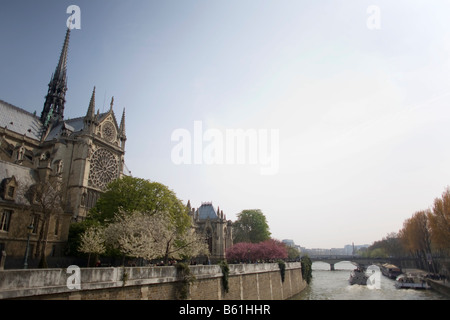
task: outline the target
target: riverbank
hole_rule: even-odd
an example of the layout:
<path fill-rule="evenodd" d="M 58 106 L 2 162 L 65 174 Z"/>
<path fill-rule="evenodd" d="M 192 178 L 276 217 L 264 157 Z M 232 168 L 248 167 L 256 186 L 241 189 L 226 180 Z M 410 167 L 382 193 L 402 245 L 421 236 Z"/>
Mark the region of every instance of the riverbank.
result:
<path fill-rule="evenodd" d="M 417 269 L 404 268 L 402 272 L 407 273 L 416 274 L 424 277 L 429 285 L 431 286 L 431 289 L 436 291 L 444 295 L 450 299 L 450 284 L 448 280 L 438 280 L 427 278 L 426 275 L 430 273 L 423 270 Z"/>

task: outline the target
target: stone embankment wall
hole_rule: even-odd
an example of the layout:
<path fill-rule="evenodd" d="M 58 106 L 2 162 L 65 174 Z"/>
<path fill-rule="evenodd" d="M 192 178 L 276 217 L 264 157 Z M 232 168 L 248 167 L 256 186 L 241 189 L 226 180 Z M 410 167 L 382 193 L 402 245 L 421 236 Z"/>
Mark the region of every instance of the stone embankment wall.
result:
<path fill-rule="evenodd" d="M 188 288 L 187 299 L 198 300 L 279 300 L 287 299 L 300 292 L 306 287 L 306 283 L 302 278 L 300 263 L 286 263 L 283 282 L 279 266 L 276 262 L 272 264 L 249 264 L 229 265 L 228 292 L 224 290 L 222 269 L 217 265 L 204 265 L 190 266 L 190 272 L 196 279 L 186 287 L 182 277 L 175 267 L 83 268 L 10 270 L 0 271 L 0 299 L 35 299 L 100 300 L 123 300 L 127 299 L 138 300 L 144 299 L 155 300 L 173 300 L 178 299 L 183 288 Z"/>

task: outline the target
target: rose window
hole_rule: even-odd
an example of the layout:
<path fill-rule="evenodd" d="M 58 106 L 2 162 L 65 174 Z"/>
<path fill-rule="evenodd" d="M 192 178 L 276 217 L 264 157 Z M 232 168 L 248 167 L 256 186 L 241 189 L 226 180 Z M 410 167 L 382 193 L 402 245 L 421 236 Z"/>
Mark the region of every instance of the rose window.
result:
<path fill-rule="evenodd" d="M 89 175 L 89 185 L 102 190 L 106 188 L 107 184 L 114 180 L 118 178 L 119 172 L 119 168 L 118 161 L 113 153 L 105 149 L 99 149 L 94 152 L 91 159 L 91 163 Z"/>
<path fill-rule="evenodd" d="M 116 131 L 114 125 L 110 122 L 106 122 L 103 126 L 103 131 L 102 129 L 104 139 L 105 139 L 109 142 L 113 142 L 115 139 Z"/>

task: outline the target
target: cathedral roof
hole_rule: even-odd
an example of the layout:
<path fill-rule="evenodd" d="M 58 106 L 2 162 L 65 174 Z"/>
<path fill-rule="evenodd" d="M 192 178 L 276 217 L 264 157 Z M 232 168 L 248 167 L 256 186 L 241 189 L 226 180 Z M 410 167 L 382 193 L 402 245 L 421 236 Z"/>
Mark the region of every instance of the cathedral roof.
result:
<path fill-rule="evenodd" d="M 25 135 L 33 139 L 40 140 L 41 135 L 44 128 L 43 124 L 37 116 L 4 101 L 0 99 L 0 127 L 3 127 L 16 133 L 21 135 Z M 48 141 L 59 137 L 63 129 L 67 129 L 75 133 L 83 130 L 84 126 L 84 117 L 78 117 L 78 118 L 63 120 L 53 127 L 45 140 Z M 100 121 L 104 119 L 108 113 L 106 112 L 98 115 Z"/>
<path fill-rule="evenodd" d="M 28 136 L 33 139 L 39 140 L 43 129 L 43 125 L 38 117 L 22 109 L 8 103 L 0 99 L 0 126 L 19 134 Z"/>
<path fill-rule="evenodd" d="M 198 209 L 198 218 L 201 220 L 209 219 L 213 220 L 215 219 L 219 219 L 218 215 L 217 215 L 216 211 L 213 206 L 212 203 L 202 203 L 202 204 Z"/>
<path fill-rule="evenodd" d="M 67 120 L 60 122 L 55 126 L 52 129 L 48 135 L 45 140 L 48 141 L 59 137 L 62 131 L 62 129 L 67 129 L 73 132 L 75 132 L 82 131 L 84 127 L 83 117 L 78 117 L 80 118 L 76 118 Z"/>
<path fill-rule="evenodd" d="M 18 193 L 16 201 L 20 204 L 29 204 L 28 200 L 24 196 L 23 192 L 26 188 L 31 186 L 37 183 L 38 179 L 36 171 L 32 169 L 22 166 L 1 160 L 0 161 L 0 183 L 5 179 L 11 178 L 13 175 L 18 183 L 19 187 L 22 191 Z"/>

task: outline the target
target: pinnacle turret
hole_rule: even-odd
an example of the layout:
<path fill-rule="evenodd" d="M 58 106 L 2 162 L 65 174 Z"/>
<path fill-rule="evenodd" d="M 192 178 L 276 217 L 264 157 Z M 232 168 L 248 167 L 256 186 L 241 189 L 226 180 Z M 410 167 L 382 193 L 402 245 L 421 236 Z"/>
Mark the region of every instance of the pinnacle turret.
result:
<path fill-rule="evenodd" d="M 120 133 L 123 138 L 126 138 L 125 125 L 125 109 L 124 107 L 123 112 L 119 128 Z"/>
<path fill-rule="evenodd" d="M 93 122 L 95 118 L 95 93 L 96 87 L 94 86 L 90 101 L 87 113 L 86 112 L 85 121 L 86 123 Z"/>

